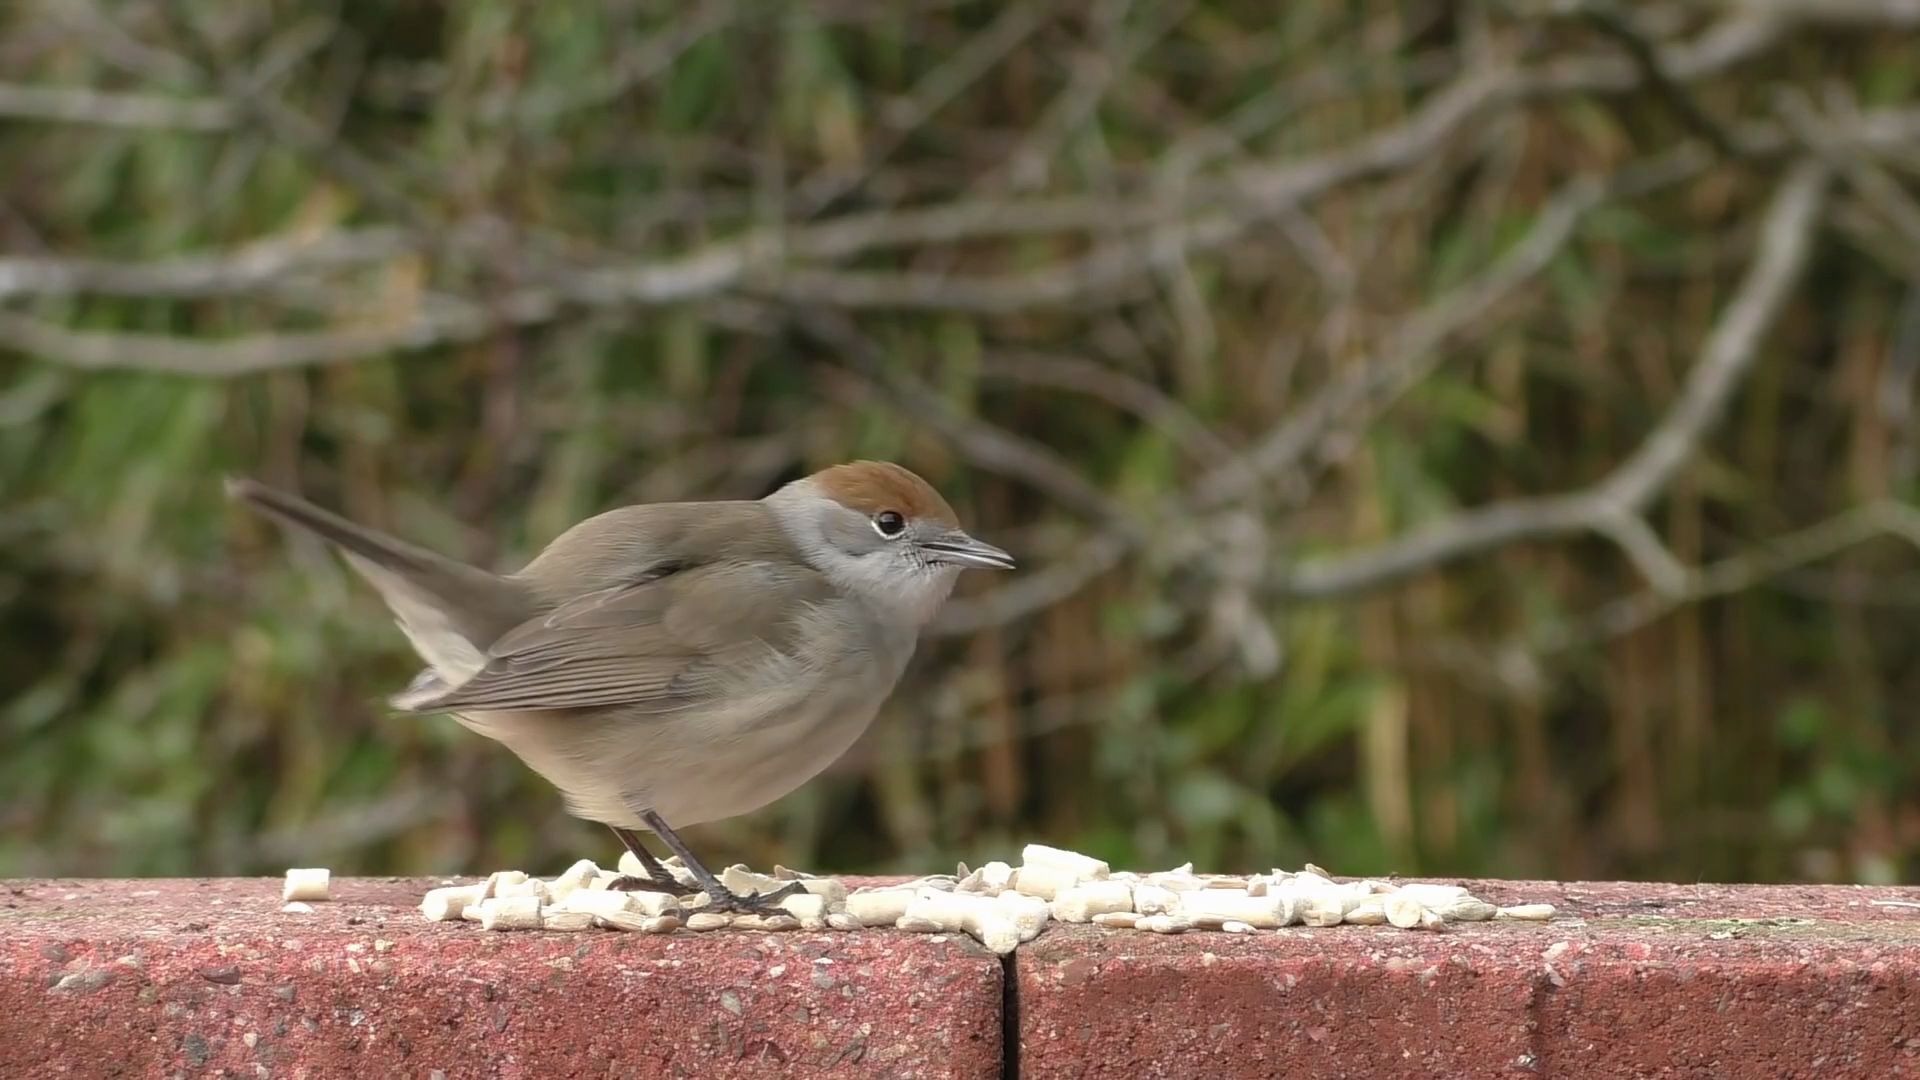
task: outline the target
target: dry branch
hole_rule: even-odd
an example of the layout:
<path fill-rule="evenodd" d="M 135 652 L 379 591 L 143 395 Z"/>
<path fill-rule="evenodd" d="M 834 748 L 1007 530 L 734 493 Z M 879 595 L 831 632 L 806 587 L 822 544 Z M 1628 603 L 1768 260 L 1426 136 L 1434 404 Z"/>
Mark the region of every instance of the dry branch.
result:
<path fill-rule="evenodd" d="M 1379 587 L 1452 561 L 1517 542 L 1595 532 L 1621 543 L 1644 568 L 1651 567 L 1656 586 L 1676 584 L 1666 556 L 1649 556 L 1651 532 L 1631 523 L 1693 455 L 1760 354 L 1763 336 L 1787 304 L 1791 287 L 1807 263 L 1829 183 L 1825 165 L 1805 162 L 1795 166 L 1780 186 L 1761 225 L 1758 249 L 1748 272 L 1712 330 L 1678 400 L 1634 453 L 1603 480 L 1583 492 L 1515 500 L 1469 511 L 1371 549 L 1301 561 L 1289 571 L 1281 591 L 1293 597 L 1323 599 Z"/>
<path fill-rule="evenodd" d="M 17 120 L 82 124 L 141 130 L 169 130 L 218 133 L 234 126 L 236 113 L 226 102 L 216 99 L 173 97 L 154 94 L 121 93 L 66 86 L 40 86 L 0 83 L 0 117 Z"/>
<path fill-rule="evenodd" d="M 1067 197 L 977 199 L 930 207 L 872 212 L 751 232 L 685 254 L 622 266 L 578 267 L 554 272 L 555 282 L 488 301 L 503 314 L 422 314 L 397 327 L 251 335 L 218 343 L 70 330 L 18 313 L 4 318 L 43 359 L 92 368 L 128 368 L 217 375 L 358 359 L 386 352 L 470 341 L 500 323 L 526 325 L 552 318 L 567 306 L 643 306 L 711 299 L 736 292 L 840 308 L 944 311 L 990 315 L 1094 304 L 1125 296 L 1198 253 L 1216 250 L 1334 188 L 1401 170 L 1433 156 L 1462 131 L 1495 110 L 1552 95 L 1625 92 L 1639 85 L 1643 74 L 1619 57 L 1573 57 L 1534 68 L 1493 68 L 1471 75 L 1432 96 L 1403 121 L 1342 147 L 1287 161 L 1244 164 L 1182 186 L 1178 202 L 1159 191 L 1137 198 Z M 937 272 L 846 270 L 831 265 L 885 248 L 1056 232 L 1105 236 L 1087 253 L 1016 273 L 973 275 Z M 271 138 L 312 157 L 406 224 L 414 246 L 427 253 L 441 246 L 448 230 L 422 222 L 399 182 L 366 156 L 330 140 L 322 128 L 267 94 L 255 94 L 244 110 Z M 1674 81 L 1693 81 L 1722 71 L 1779 42 L 1792 20 L 1735 15 L 1690 42 L 1665 49 L 1661 67 Z M 12 295 L 71 291 L 73 277 L 55 266 L 41 273 L 18 261 L 11 265 Z M 1885 142 L 1912 136 L 1914 117 L 1902 114 L 1863 119 L 1858 139 Z M 257 287 L 258 275 L 202 268 L 207 281 L 233 281 L 238 292 Z"/>

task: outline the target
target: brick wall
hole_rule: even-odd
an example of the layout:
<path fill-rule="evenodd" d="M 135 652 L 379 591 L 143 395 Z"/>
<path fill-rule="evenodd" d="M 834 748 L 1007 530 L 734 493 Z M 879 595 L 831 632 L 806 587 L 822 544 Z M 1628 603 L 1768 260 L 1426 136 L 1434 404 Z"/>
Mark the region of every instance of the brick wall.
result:
<path fill-rule="evenodd" d="M 882 931 L 764 934 L 485 933 L 469 923 L 428 924 L 412 909 L 429 881 L 346 879 L 310 914 L 282 914 L 277 880 L 0 882 L 0 1076 L 473 1077 L 633 1076 L 1034 1077 L 1894 1077 L 1920 1074 L 1920 890 L 1475 882 L 1474 892 L 1497 903 L 1554 902 L 1564 915 L 1551 924 L 1468 923 L 1437 933 L 1366 927 L 1169 936 L 1057 924 L 1003 963 L 965 938 Z"/>

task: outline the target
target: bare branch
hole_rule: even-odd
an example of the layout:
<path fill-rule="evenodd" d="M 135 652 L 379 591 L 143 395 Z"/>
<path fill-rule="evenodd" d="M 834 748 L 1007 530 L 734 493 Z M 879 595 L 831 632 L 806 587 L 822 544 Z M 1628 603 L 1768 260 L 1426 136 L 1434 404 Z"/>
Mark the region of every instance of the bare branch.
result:
<path fill-rule="evenodd" d="M 1625 509 L 1639 511 L 1658 494 L 1697 448 L 1702 438 L 1717 422 L 1729 398 L 1757 359 L 1765 332 L 1775 323 L 1810 255 L 1813 237 L 1826 200 L 1829 174 L 1823 164 L 1803 162 L 1795 166 L 1782 183 L 1762 223 L 1758 246 L 1752 265 L 1707 340 L 1677 402 L 1638 450 L 1595 490 L 1596 497 Z"/>
<path fill-rule="evenodd" d="M 84 294 L 146 298 L 186 299 L 242 294 L 268 287 L 292 274 L 376 263 L 407 253 L 413 246 L 406 233 L 395 229 L 375 228 L 268 238 L 227 252 L 179 256 L 145 262 L 47 257 L 0 257 L 0 301 L 16 296 L 57 296 Z"/>
<path fill-rule="evenodd" d="M 1147 287 L 1147 275 L 1174 265 L 1190 254 L 1216 247 L 1240 235 L 1251 222 L 1217 217 L 1182 232 L 1176 244 L 1156 244 L 1143 237 L 1102 244 L 1087 255 L 1028 272 L 990 276 L 896 271 L 843 271 L 798 267 L 750 284 L 755 288 L 795 302 L 857 310 L 940 311 L 979 314 L 1002 314 L 1113 300 L 1127 290 Z"/>
<path fill-rule="evenodd" d="M 478 106 L 483 116 L 492 117 L 511 112 L 522 122 L 544 126 L 575 110 L 604 106 L 655 78 L 691 47 L 736 21 L 739 16 L 735 0 L 708 0 L 680 13 L 660 32 L 630 48 L 623 49 L 604 67 L 582 72 L 582 82 L 557 90 L 526 97 L 504 94 L 482 99 Z"/>
<path fill-rule="evenodd" d="M 1668 547 L 1644 517 L 1633 513 L 1623 513 L 1596 516 L 1592 523 L 1592 529 L 1614 543 L 1649 583 L 1658 595 L 1676 595 L 1686 588 L 1691 571 Z"/>
<path fill-rule="evenodd" d="M 1482 322 L 1486 312 L 1545 268 L 1571 237 L 1578 221 L 1608 194 L 1618 190 L 1640 192 L 1682 179 L 1697 167 L 1700 156 L 1681 153 L 1633 173 L 1633 182 L 1600 183 L 1586 177 L 1572 182 L 1539 215 L 1532 230 L 1484 272 L 1434 300 L 1406 319 L 1383 360 L 1321 393 L 1290 421 L 1251 450 L 1209 471 L 1195 486 L 1191 500 L 1177 497 L 1147 516 L 1151 519 L 1175 519 L 1259 495 L 1263 483 L 1314 447 L 1315 441 L 1355 407 L 1375 399 L 1379 387 L 1405 388 L 1437 362 L 1437 350 L 1463 329 Z M 991 615 L 1016 618 L 1065 597 L 1103 573 L 1130 545 L 1128 537 L 1112 532 L 1093 534 L 1052 566 L 1045 586 L 1010 594 L 1006 602 L 987 608 L 998 592 L 976 602 L 979 611 L 954 618 L 956 626 L 975 627 Z M 1468 535 L 1435 537 L 1445 543 L 1493 546 L 1577 530 L 1564 500 L 1546 499 L 1514 507 L 1475 524 Z M 1406 552 L 1424 560 L 1424 547 Z"/>
<path fill-rule="evenodd" d="M 1894 536 L 1920 549 L 1920 509 L 1892 500 L 1878 500 L 1848 509 L 1832 518 L 1690 572 L 1680 589 L 1646 591 L 1611 601 L 1577 624 L 1556 626 L 1534 636 L 1524 648 L 1536 653 L 1552 653 L 1619 637 L 1646 626 L 1684 606 L 1745 591 L 1788 572 L 1881 536 Z"/>
<path fill-rule="evenodd" d="M 8 347 L 73 367 L 92 370 L 134 370 L 174 374 L 229 378 L 264 371 L 357 359 L 395 350 L 467 342 L 484 336 L 495 323 L 474 312 L 416 315 L 398 323 L 322 331 L 259 334 L 214 341 L 198 341 L 171 335 L 101 331 L 77 331 L 33 317 L 0 308 L 0 338 Z"/>
<path fill-rule="evenodd" d="M 1245 453 L 1245 469 L 1218 471 L 1197 486 L 1197 502 L 1212 507 L 1245 495 L 1253 478 L 1274 476 L 1297 463 L 1335 426 L 1369 400 L 1399 395 L 1433 369 L 1440 347 L 1464 329 L 1484 324 L 1487 312 L 1541 272 L 1572 238 L 1577 225 L 1606 195 L 1608 186 L 1590 178 L 1579 178 L 1552 199 L 1535 220 L 1529 232 L 1484 273 L 1433 299 L 1399 324 L 1378 362 L 1364 364 L 1323 390 Z"/>
<path fill-rule="evenodd" d="M 145 130 L 223 131 L 235 126 L 235 111 L 223 100 L 113 92 L 66 86 L 33 86 L 0 82 L 0 117 L 21 120 L 72 123 Z"/>
<path fill-rule="evenodd" d="M 1546 93 L 1608 91 L 1631 87 L 1638 77 L 1624 60 L 1574 58 L 1535 71 L 1494 69 L 1433 95 L 1402 123 L 1320 155 L 1277 164 L 1256 163 L 1189 186 L 1177 202 L 1160 191 L 1145 199 L 1065 198 L 974 200 L 913 210 L 855 214 L 815 224 L 756 231 L 678 256 L 626 265 L 553 271 L 542 288 L 491 301 L 507 311 L 494 322 L 535 323 L 570 304 L 603 307 L 706 301 L 744 292 L 810 305 L 994 313 L 1041 310 L 1126 295 L 1195 254 L 1232 243 L 1256 225 L 1340 184 L 1422 160 L 1492 107 Z M 49 360 L 89 367 L 129 367 L 224 375 L 299 364 L 353 360 L 395 349 L 423 348 L 472 338 L 480 318 L 437 313 L 379 333 L 351 327 L 300 334 L 267 333 L 213 344 L 138 335 L 95 336 L 14 314 L 7 320 Z M 886 248 L 1002 236 L 1118 229 L 1143 231 L 1097 244 L 1091 251 L 1016 274 L 989 275 L 841 270 L 819 265 Z M 1778 38 L 1773 21 L 1733 18 L 1686 46 L 1668 50 L 1662 62 L 1675 78 L 1699 78 L 1738 61 Z M 6 295 L 71 292 L 89 280 L 138 281 L 142 273 L 24 273 L 13 263 Z M 272 134 L 312 153 L 327 154 L 321 129 L 276 103 L 263 100 L 255 110 Z M 1900 146 L 1920 129 L 1914 113 L 1869 114 L 1846 138 L 1873 146 Z M 358 156 L 332 162 L 338 172 L 372 182 L 362 190 L 393 206 L 407 203 L 403 193 Z M 209 295 L 225 281 L 245 288 L 258 274 L 207 267 L 197 270 Z M 431 250 L 445 243 L 450 230 L 435 228 L 427 237 L 412 229 L 415 243 Z M 1200 208 L 1182 227 L 1155 233 L 1155 226 L 1180 221 L 1188 205 Z M 1277 461 L 1298 456 L 1296 449 L 1271 452 Z"/>
<path fill-rule="evenodd" d="M 1842 137 L 1848 129 L 1857 126 L 1821 115 L 1802 94 L 1785 89 L 1776 96 L 1776 109 L 1796 136 L 1846 179 L 1849 186 L 1888 226 L 1900 235 L 1909 272 L 1920 268 L 1920 205 L 1889 172 L 1874 160 L 1869 149 Z"/>
<path fill-rule="evenodd" d="M 1738 0 L 1727 5 L 1763 17 L 1810 24 L 1898 28 L 1920 26 L 1920 4 L 1910 0 Z"/>
<path fill-rule="evenodd" d="M 1631 12 L 1621 10 L 1612 0 L 1584 0 L 1573 5 L 1573 10 L 1598 30 L 1617 42 L 1638 67 L 1645 80 L 1689 128 L 1722 155 L 1738 158 L 1746 152 L 1733 133 L 1707 111 L 1691 92 L 1669 74 L 1659 53 L 1659 46 L 1634 24 Z"/>
<path fill-rule="evenodd" d="M 1192 0 L 1165 0 L 1148 6 L 1144 25 L 1127 34 L 1120 31 L 1134 0 L 1109 0 L 1097 6 L 1094 16 L 1101 38 L 1092 48 L 1065 58 L 1071 74 L 1067 86 L 1051 102 L 998 170 L 1016 189 L 1037 188 L 1045 179 L 1049 162 L 1056 158 L 1059 145 L 1083 125 L 1105 97 L 1119 76 L 1139 59 L 1140 55 L 1173 29 L 1193 7 Z"/>
<path fill-rule="evenodd" d="M 879 165 L 888 159 L 912 134 L 1042 25 L 1052 6 L 1029 0 L 1006 6 L 989 26 L 972 36 L 948 58 L 931 70 L 902 98 L 889 102 L 882 115 L 883 129 L 856 169 L 837 171 L 822 169 L 798 184 L 798 197 L 803 213 L 810 214 L 863 183 Z"/>
<path fill-rule="evenodd" d="M 1192 457 L 1209 465 L 1230 465 L 1241 459 L 1235 451 L 1181 402 L 1148 383 L 1106 364 L 1087 358 L 1028 350 L 997 350 L 982 359 L 982 376 L 1028 385 L 1067 390 L 1099 399 L 1161 430 Z"/>
<path fill-rule="evenodd" d="M 1369 550 L 1307 560 L 1295 566 L 1281 587 L 1285 595 L 1322 599 L 1380 587 L 1449 562 L 1519 541 L 1596 531 L 1621 540 L 1671 588 L 1671 567 L 1658 555 L 1649 563 L 1643 535 L 1630 526 L 1623 534 L 1620 521 L 1643 510 L 1693 454 L 1758 356 L 1763 336 L 1784 308 L 1790 288 L 1808 261 L 1828 186 L 1828 174 L 1823 165 L 1802 162 L 1783 181 L 1766 214 L 1753 263 L 1710 334 L 1678 400 L 1642 444 L 1622 465 L 1586 492 L 1510 501 L 1466 512 Z"/>

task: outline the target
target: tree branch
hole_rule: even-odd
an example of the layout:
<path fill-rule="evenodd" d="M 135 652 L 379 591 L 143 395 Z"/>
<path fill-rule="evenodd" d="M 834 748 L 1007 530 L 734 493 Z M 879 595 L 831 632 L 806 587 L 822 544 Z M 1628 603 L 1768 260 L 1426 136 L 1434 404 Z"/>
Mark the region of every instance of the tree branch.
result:
<path fill-rule="evenodd" d="M 0 257 L 0 301 L 16 296 L 61 296 L 81 294 L 156 299 L 193 299 L 244 294 L 268 288 L 297 273 L 376 263 L 409 253 L 413 246 L 404 231 L 385 227 L 267 238 L 237 249 L 211 254 L 192 254 L 143 262 L 49 257 Z"/>
<path fill-rule="evenodd" d="M 86 124 L 133 129 L 220 132 L 235 126 L 236 111 L 222 100 L 101 91 L 88 88 L 63 86 L 34 86 L 0 82 L 0 117 L 19 120 Z"/>
<path fill-rule="evenodd" d="M 1636 451 L 1607 477 L 1583 493 L 1512 500 L 1465 512 L 1369 550 L 1303 561 L 1290 570 L 1280 592 L 1298 598 L 1325 599 L 1383 586 L 1446 563 L 1520 541 L 1596 532 L 1622 543 L 1644 568 L 1652 566 L 1657 586 L 1673 587 L 1672 567 L 1660 556 L 1649 556 L 1642 527 L 1621 526 L 1623 519 L 1638 515 L 1691 457 L 1758 356 L 1762 337 L 1783 310 L 1791 286 L 1806 265 L 1829 185 L 1825 166 L 1805 161 L 1795 166 L 1780 186 L 1762 222 L 1758 249 L 1748 272 L 1712 330 L 1679 398 Z"/>
<path fill-rule="evenodd" d="M 1578 624 L 1557 626 L 1535 636 L 1524 648 L 1536 653 L 1552 653 L 1623 636 L 1648 625 L 1679 608 L 1750 589 L 1770 579 L 1880 536 L 1895 536 L 1920 549 L 1920 509 L 1891 500 L 1877 500 L 1851 508 L 1827 520 L 1689 572 L 1679 589 L 1645 591 L 1608 602 Z"/>
<path fill-rule="evenodd" d="M 1575 58 L 1553 62 L 1537 70 L 1502 68 L 1468 78 L 1431 97 L 1406 120 L 1340 148 L 1282 163 L 1253 163 L 1186 187 L 1184 201 L 1092 198 L 973 200 L 925 209 L 861 214 L 814 224 L 757 231 L 682 255 L 628 266 L 571 270 L 551 291 L 514 298 L 506 305 L 521 312 L 559 310 L 561 300 L 590 306 L 647 305 L 703 299 L 742 289 L 805 304 L 995 314 L 1080 304 L 1138 286 L 1192 255 L 1231 243 L 1256 225 L 1340 185 L 1402 168 L 1432 155 L 1454 134 L 1495 107 L 1550 94 L 1623 91 L 1639 83 L 1632 66 L 1615 58 Z M 74 351 L 79 367 L 142 367 L 146 355 L 166 355 L 166 371 L 221 373 L 354 359 L 395 348 L 418 348 L 468 339 L 468 321 L 427 319 L 394 334 L 330 331 L 315 335 L 273 335 L 214 345 L 196 361 L 193 344 L 117 336 L 93 341 L 87 333 L 40 325 L 32 338 Z M 1097 245 L 1091 252 L 1018 274 L 988 275 L 836 270 L 807 263 L 844 260 L 887 247 L 1084 229 L 1105 232 L 1124 228 L 1146 233 Z M 368 159 L 330 143 L 322 129 L 268 95 L 256 94 L 244 107 L 276 139 L 319 160 L 379 205 L 411 224 L 414 243 L 426 251 L 443 243 L 443 228 L 422 235 L 409 199 Z M 1714 73 L 1770 45 L 1780 34 L 1779 21 L 1734 17 L 1686 45 L 1670 49 L 1663 64 L 1675 79 L 1695 79 Z M 1153 228 L 1179 221 L 1191 206 L 1199 213 L 1181 228 L 1156 237 Z M 1882 140 L 1911 135 L 1911 123 L 1884 124 Z"/>

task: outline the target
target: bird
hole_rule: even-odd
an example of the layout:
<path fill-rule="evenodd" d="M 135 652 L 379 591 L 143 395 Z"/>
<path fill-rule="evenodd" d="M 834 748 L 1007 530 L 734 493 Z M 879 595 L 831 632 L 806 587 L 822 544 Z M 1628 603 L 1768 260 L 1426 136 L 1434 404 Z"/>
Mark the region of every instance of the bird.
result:
<path fill-rule="evenodd" d="M 675 830 L 750 813 L 788 794 L 830 766 L 865 731 L 900 679 L 921 635 L 967 569 L 1012 570 L 1012 555 L 965 532 L 950 504 L 928 482 L 898 463 L 859 460 L 820 469 L 758 499 L 638 504 L 607 510 L 565 530 L 519 571 L 496 574 L 363 526 L 253 478 L 227 477 L 228 497 L 329 543 L 382 597 L 424 668 L 389 704 L 405 714 L 449 713 L 465 728 L 498 742 L 559 791 L 569 814 L 608 825 L 648 877 L 622 877 L 617 888 L 677 891 L 674 880 L 642 842 L 641 831 L 652 832 L 683 865 L 717 911 L 768 912 L 801 884 L 743 896 L 725 888 Z"/>

